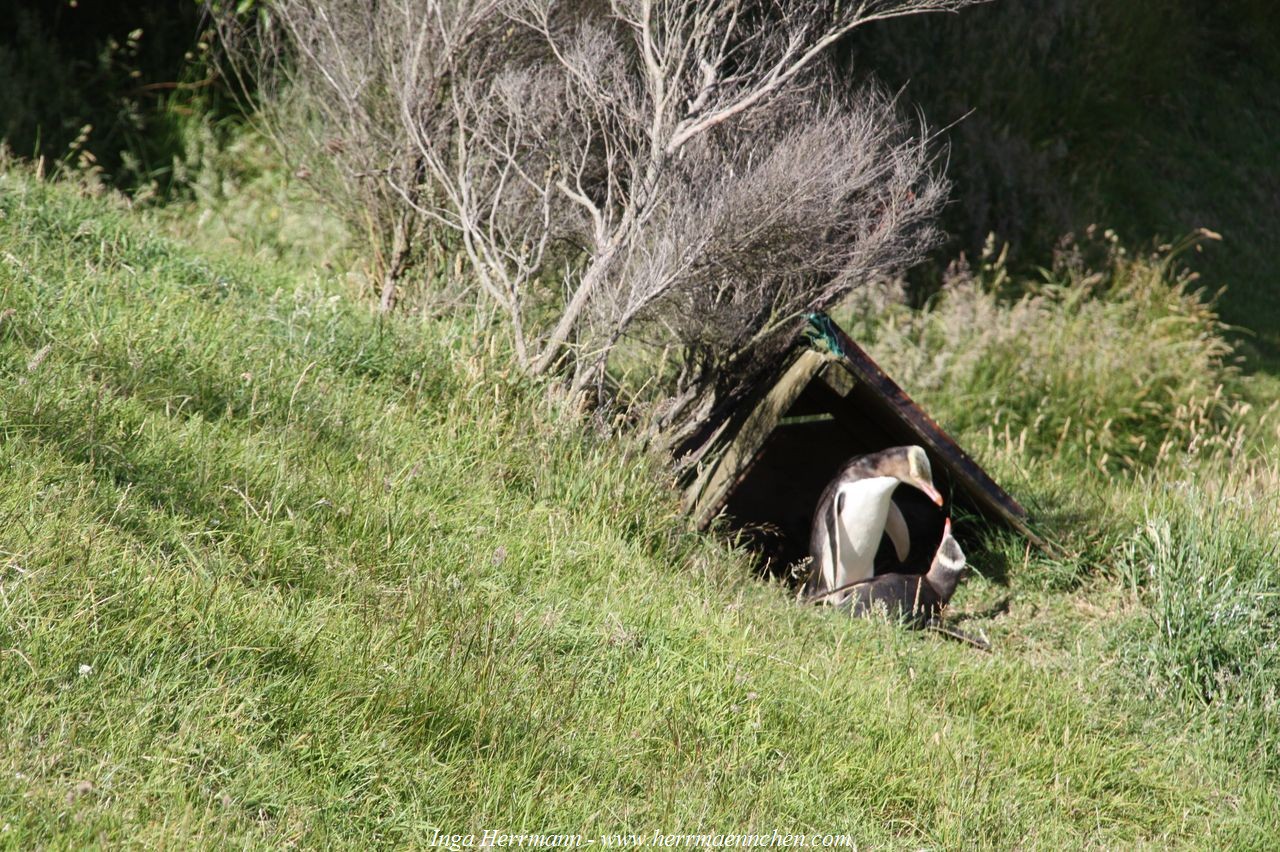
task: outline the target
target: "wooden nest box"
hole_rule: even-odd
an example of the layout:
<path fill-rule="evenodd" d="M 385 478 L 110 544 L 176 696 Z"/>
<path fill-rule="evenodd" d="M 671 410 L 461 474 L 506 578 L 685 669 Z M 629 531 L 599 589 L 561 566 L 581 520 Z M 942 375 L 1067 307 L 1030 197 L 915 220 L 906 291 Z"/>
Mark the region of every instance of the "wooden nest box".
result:
<path fill-rule="evenodd" d="M 788 356 L 779 370 L 718 423 L 710 424 L 709 450 L 687 477 L 684 489 L 684 506 L 701 529 L 722 513 L 748 536 L 748 541 L 776 572 L 807 558 L 811 519 L 821 491 L 849 458 L 895 446 L 917 444 L 924 448 L 930 460 L 934 480 L 962 534 L 964 520 L 973 516 L 1016 530 L 1039 547 L 1045 544 L 1027 525 L 1027 512 L 954 442 L 849 336 L 823 313 L 812 317 L 813 330 Z M 944 513 L 917 490 L 903 485 L 893 495 L 911 530 L 912 544 L 907 570 L 925 571 L 941 536 Z M 876 562 L 890 558 L 887 544 Z"/>

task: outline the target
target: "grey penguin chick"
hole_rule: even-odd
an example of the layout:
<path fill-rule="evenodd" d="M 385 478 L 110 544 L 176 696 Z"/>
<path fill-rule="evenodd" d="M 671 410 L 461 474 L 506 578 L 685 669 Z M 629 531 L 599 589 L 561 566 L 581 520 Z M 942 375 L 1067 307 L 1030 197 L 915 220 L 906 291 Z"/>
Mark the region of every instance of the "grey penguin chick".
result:
<path fill-rule="evenodd" d="M 866 616 L 883 609 L 891 618 L 899 619 L 908 626 L 920 629 L 936 623 L 941 612 L 953 595 L 966 563 L 964 553 L 952 535 L 949 517 L 945 522 L 942 540 L 927 574 L 884 574 L 852 585 L 849 589 L 848 603 L 853 615 Z"/>
<path fill-rule="evenodd" d="M 939 507 L 944 500 L 933 484 L 929 461 L 925 451 L 920 446 L 903 446 L 853 458 L 845 464 L 820 495 L 811 528 L 810 550 L 812 561 L 809 575 L 800 593 L 800 600 L 838 605 L 846 602 L 847 594 L 839 592 L 852 583 L 873 578 L 874 558 L 882 536 L 887 533 L 901 562 L 907 558 L 909 543 L 906 522 L 891 498 L 898 485 L 905 483 L 923 492 Z"/>

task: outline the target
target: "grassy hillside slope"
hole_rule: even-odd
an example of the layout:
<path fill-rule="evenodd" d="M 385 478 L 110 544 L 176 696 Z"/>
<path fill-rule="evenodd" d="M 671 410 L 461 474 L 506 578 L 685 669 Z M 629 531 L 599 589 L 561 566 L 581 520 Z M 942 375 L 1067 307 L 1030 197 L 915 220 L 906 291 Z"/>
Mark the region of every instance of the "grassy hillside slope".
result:
<path fill-rule="evenodd" d="M 981 620 L 997 642 L 994 655 L 792 604 L 783 590 L 754 580 L 742 555 L 685 528 L 656 465 L 624 445 L 588 437 L 478 347 L 465 323 L 375 318 L 334 279 L 199 252 L 157 235 L 126 210 L 11 170 L 0 177 L 0 698 L 0 846 L 113 845 L 421 845 L 435 827 L 447 831 L 850 831 L 860 842 L 906 847 L 1257 844 L 1278 834 L 1275 758 L 1238 726 L 1274 720 L 1276 694 L 1201 701 L 1177 690 L 1180 643 L 1161 642 L 1158 606 L 1206 607 L 1204 596 L 1172 599 L 1144 571 L 1158 560 L 1176 591 L 1186 571 L 1225 555 L 1257 574 L 1270 540 L 1243 531 L 1212 553 L 1174 492 L 1134 511 L 1151 513 L 1130 538 L 1098 539 L 1069 564 L 1048 561 L 996 536 L 983 559 L 1023 560 L 1020 570 L 968 584 L 957 603 L 972 612 L 1005 595 L 1009 613 Z M 1019 475 L 1016 456 L 991 456 L 1016 489 L 1051 504 L 1055 480 Z M 1229 664 L 1259 651 L 1246 642 L 1220 650 Z M 1100 552 L 1115 570 L 1082 570 Z"/>

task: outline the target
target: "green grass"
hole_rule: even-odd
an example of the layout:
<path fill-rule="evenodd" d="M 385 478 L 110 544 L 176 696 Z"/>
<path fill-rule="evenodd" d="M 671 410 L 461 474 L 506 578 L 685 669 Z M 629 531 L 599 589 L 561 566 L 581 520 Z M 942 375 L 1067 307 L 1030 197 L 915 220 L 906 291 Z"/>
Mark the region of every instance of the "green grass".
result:
<path fill-rule="evenodd" d="M 1150 700 L 1188 713 L 1225 759 L 1241 754 L 1267 778 L 1280 777 L 1272 734 L 1280 720 L 1277 617 L 1280 613 L 1276 495 L 1280 490 L 1280 473 L 1272 462 L 1280 434 L 1268 381 L 1243 373 L 1214 309 L 1180 265 L 1178 251 L 1132 255 L 1109 233 L 1094 250 L 1079 246 L 1034 280 L 1012 280 L 1003 256 L 985 255 L 976 269 L 954 265 L 940 294 L 921 312 L 893 304 L 854 306 L 854 317 L 875 317 L 861 329 L 875 356 L 1031 507 L 1044 531 L 1066 555 L 1057 560 L 1028 560 L 1022 541 L 995 534 L 976 561 L 1011 589 L 1082 592 L 1088 612 L 1115 615 L 1097 627 L 1109 637 L 1110 647 L 1099 651 L 1098 665 L 1120 664 Z"/>
<path fill-rule="evenodd" d="M 1024 553 L 1018 541 L 992 534 L 981 558 L 1007 562 L 1006 580 L 975 578 L 956 601 L 970 615 L 1005 597 L 1009 612 L 976 619 L 996 641 L 994 654 L 794 605 L 784 590 L 753 578 L 744 555 L 686 528 L 659 465 L 625 442 L 589 436 L 483 348 L 473 319 L 376 318 L 339 277 L 190 249 L 119 206 L 12 170 L 0 177 L 0 707 L 0 844 L 8 846 L 422 846 L 433 831 L 850 831 L 860 843 L 904 847 L 1263 846 L 1280 833 L 1275 756 L 1252 759 L 1275 709 L 1265 672 L 1238 668 L 1270 606 L 1233 624 L 1207 664 L 1239 687 L 1219 697 L 1186 640 L 1160 630 L 1159 615 L 1191 604 L 1175 573 L 1230 556 L 1248 557 L 1238 579 L 1251 592 L 1276 588 L 1265 534 L 1203 538 L 1188 507 L 1155 502 L 1141 526 L 1137 484 L 1116 500 L 1131 507 L 1064 562 Z M 1018 479 L 1019 457 L 989 445 L 985 457 L 1046 504 L 1073 482 L 1057 469 Z M 1181 554 L 1149 577 L 1140 570 L 1164 546 Z M 1202 605 L 1196 617 L 1211 630 L 1217 605 Z"/>

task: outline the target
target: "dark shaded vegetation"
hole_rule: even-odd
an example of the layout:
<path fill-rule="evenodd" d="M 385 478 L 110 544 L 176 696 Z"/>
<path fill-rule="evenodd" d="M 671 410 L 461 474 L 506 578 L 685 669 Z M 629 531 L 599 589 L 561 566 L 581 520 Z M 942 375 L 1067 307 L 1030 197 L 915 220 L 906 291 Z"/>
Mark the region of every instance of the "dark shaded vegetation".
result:
<path fill-rule="evenodd" d="M 1272 237 L 1280 220 L 1280 20 L 1265 0 L 1213 3 L 1190 0 L 1115 3 L 1104 0 L 1031 0 L 991 3 L 955 16 L 934 16 L 904 25 L 895 21 L 859 34 L 849 57 L 903 92 L 903 102 L 918 105 L 934 127 L 946 127 L 955 200 L 944 219 L 954 241 L 938 253 L 947 260 L 963 249 L 974 256 L 990 232 L 1012 245 L 1014 262 L 1022 267 L 1047 266 L 1061 234 L 1093 224 L 1115 229 L 1126 243 L 1137 246 L 1174 239 L 1203 226 L 1223 234 L 1223 243 L 1191 261 L 1210 290 L 1227 287 L 1220 305 L 1224 320 L 1250 330 L 1243 343 L 1263 367 L 1280 362 L 1280 300 L 1274 299 L 1280 246 Z"/>
<path fill-rule="evenodd" d="M 163 194 L 174 189 L 175 163 L 186 151 L 185 125 L 199 119 L 222 120 L 233 113 L 233 103 L 208 62 L 209 42 L 201 4 L 191 0 L 143 0 L 139 2 L 31 2 L 0 0 L 0 101 L 0 136 L 17 155 L 96 172 L 118 188 L 133 191 L 148 189 Z"/>

